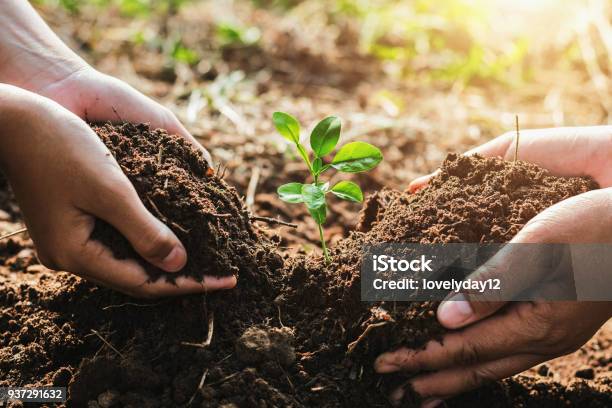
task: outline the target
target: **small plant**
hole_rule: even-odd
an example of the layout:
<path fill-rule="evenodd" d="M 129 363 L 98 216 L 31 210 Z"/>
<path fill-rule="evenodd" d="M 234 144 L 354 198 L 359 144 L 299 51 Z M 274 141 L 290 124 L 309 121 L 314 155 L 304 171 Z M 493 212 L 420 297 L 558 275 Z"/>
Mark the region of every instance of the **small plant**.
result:
<path fill-rule="evenodd" d="M 349 181 L 341 181 L 330 188 L 329 182 L 322 182 L 320 178 L 323 173 L 331 168 L 347 173 L 356 173 L 370 170 L 377 166 L 383 159 L 381 151 L 373 145 L 363 142 L 350 142 L 340 148 L 329 163 L 324 163 L 324 157 L 330 154 L 334 149 L 339 141 L 341 129 L 341 122 L 339 118 L 334 116 L 326 117 L 315 126 L 310 136 L 310 144 L 312 152 L 312 159 L 300 141 L 300 123 L 288 113 L 276 112 L 272 115 L 274 125 L 283 138 L 295 144 L 298 152 L 308 168 L 313 180 L 310 184 L 295 182 L 282 185 L 277 190 L 280 199 L 289 203 L 304 203 L 318 226 L 321 245 L 326 262 L 330 263 L 330 259 L 325 240 L 322 227 L 326 220 L 327 211 L 326 194 L 331 193 L 341 199 L 350 201 L 363 202 L 363 194 L 360 188 L 356 183 Z"/>

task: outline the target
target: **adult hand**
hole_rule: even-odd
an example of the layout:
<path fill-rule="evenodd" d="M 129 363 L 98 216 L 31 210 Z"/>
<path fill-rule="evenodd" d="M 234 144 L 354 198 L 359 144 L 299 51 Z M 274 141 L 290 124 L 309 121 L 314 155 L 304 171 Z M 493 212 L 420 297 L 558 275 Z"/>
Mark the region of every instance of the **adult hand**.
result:
<path fill-rule="evenodd" d="M 451 330 L 441 342 L 432 341 L 422 350 L 401 349 L 381 355 L 375 362 L 375 369 L 382 373 L 404 370 L 417 374 L 409 382 L 424 400 L 423 406 L 432 407 L 441 403 L 443 399 L 477 387 L 488 381 L 500 379 L 523 371 L 539 363 L 576 350 L 612 315 L 612 304 L 608 302 L 476 302 L 462 295 L 440 303 L 437 314 L 440 324 Z M 520 132 L 519 159 L 535 163 L 550 170 L 552 174 L 563 176 L 589 175 L 597 181 L 602 188 L 573 197 L 556 204 L 534 217 L 513 239 L 511 243 L 612 243 L 612 168 L 608 165 L 612 152 L 612 127 L 600 127 L 547 129 Z M 514 155 L 514 134 L 509 133 L 466 153 L 501 157 L 509 161 Z M 408 187 L 412 192 L 426 185 L 433 174 L 416 180 Z M 392 393 L 391 400 L 398 403 L 404 394 L 403 388 Z"/>
<path fill-rule="evenodd" d="M 147 261 L 168 272 L 176 272 L 185 265 L 187 257 L 184 247 L 170 229 L 157 219 L 144 207 L 134 188 L 104 144 L 84 121 L 66 109 L 49 99 L 9 85 L 0 85 L 0 163 L 14 190 L 41 261 L 49 268 L 70 271 L 88 279 L 136 296 L 158 296 L 173 295 L 233 287 L 237 283 L 234 277 L 220 279 L 208 277 L 201 284 L 192 279 L 181 277 L 176 280 L 176 285 L 160 280 L 151 283 L 142 267 L 135 260 L 116 260 L 109 249 L 99 242 L 90 239 L 96 216 L 112 225 L 128 239 L 136 251 Z"/>
<path fill-rule="evenodd" d="M 45 82 L 45 75 L 37 77 L 37 82 L 34 92 L 52 99 L 86 121 L 95 122 L 116 122 L 123 121 L 135 123 L 149 123 L 151 127 L 165 129 L 170 133 L 179 135 L 190 141 L 194 146 L 202 151 L 208 163 L 212 166 L 212 160 L 209 153 L 186 129 L 180 122 L 172 111 L 139 92 L 121 80 L 99 72 L 88 65 L 84 65 L 71 71 L 63 72 L 59 78 L 57 73 L 49 74 Z"/>
<path fill-rule="evenodd" d="M 169 132 L 183 136 L 204 152 L 206 158 L 212 166 L 210 155 L 188 132 L 172 112 L 120 80 L 101 73 L 95 70 L 61 41 L 36 12 L 29 3 L 21 0 L 4 0 L 0 17 L 0 82 L 16 86 L 50 98 L 85 120 L 102 122 L 106 121 L 115 122 L 123 120 L 136 123 L 150 123 L 151 127 L 165 129 Z"/>

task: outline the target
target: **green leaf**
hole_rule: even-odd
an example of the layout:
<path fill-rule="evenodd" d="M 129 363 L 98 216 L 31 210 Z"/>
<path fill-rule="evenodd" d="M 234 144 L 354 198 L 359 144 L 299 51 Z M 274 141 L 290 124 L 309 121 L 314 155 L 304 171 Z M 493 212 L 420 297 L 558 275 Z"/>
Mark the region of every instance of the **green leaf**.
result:
<path fill-rule="evenodd" d="M 295 118 L 288 114 L 283 112 L 273 112 L 273 121 L 274 125 L 279 133 L 287 140 L 296 144 L 299 144 L 300 136 L 300 126 L 298 122 Z"/>
<path fill-rule="evenodd" d="M 326 215 L 327 207 L 328 206 L 324 205 L 318 208 L 314 209 L 312 209 L 308 208 L 308 210 L 311 215 L 317 224 L 321 225 L 325 223 L 326 219 Z"/>
<path fill-rule="evenodd" d="M 302 195 L 302 183 L 292 182 L 294 183 L 290 183 L 282 185 L 277 189 L 277 193 L 280 199 L 286 202 L 293 203 L 299 203 L 304 202 Z"/>
<path fill-rule="evenodd" d="M 352 142 L 343 146 L 338 152 L 331 162 L 331 166 L 342 172 L 355 173 L 370 170 L 378 165 L 382 161 L 383 157 L 381 151 L 373 145 L 363 142 Z"/>
<path fill-rule="evenodd" d="M 304 202 L 309 209 L 316 209 L 320 207 L 325 205 L 325 193 L 321 186 L 313 184 L 304 184 L 301 188 L 301 194 Z"/>
<path fill-rule="evenodd" d="M 363 194 L 359 186 L 353 182 L 349 181 L 341 181 L 333 186 L 330 191 L 339 198 L 350 201 L 359 202 L 363 202 Z"/>
<path fill-rule="evenodd" d="M 339 118 L 334 116 L 331 116 L 324 119 L 317 124 L 311 133 L 310 140 L 311 148 L 317 157 L 322 157 L 330 153 L 335 147 L 340 137 L 341 126 L 341 122 Z"/>

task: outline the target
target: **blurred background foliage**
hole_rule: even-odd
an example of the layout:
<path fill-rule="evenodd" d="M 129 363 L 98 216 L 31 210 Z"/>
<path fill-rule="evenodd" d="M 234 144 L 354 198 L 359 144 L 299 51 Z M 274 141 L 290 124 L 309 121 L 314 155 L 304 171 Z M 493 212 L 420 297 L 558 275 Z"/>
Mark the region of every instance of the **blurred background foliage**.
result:
<path fill-rule="evenodd" d="M 519 33 L 510 26 L 516 13 L 527 12 L 532 24 L 546 25 L 550 31 L 544 41 L 554 40 L 556 30 L 572 31 L 583 30 L 586 23 L 595 23 L 606 52 L 600 59 L 609 61 L 601 67 L 609 72 L 610 34 L 609 18 L 599 13 L 610 11 L 606 1 L 488 0 L 414 0 L 410 1 L 388 0 L 243 0 L 253 8 L 269 10 L 302 18 L 305 23 L 312 24 L 315 19 L 328 28 L 353 23 L 358 26 L 357 46 L 361 53 L 373 56 L 388 65 L 394 75 L 404 78 L 417 78 L 421 80 L 468 84 L 475 82 L 493 81 L 517 86 L 533 78 L 534 65 L 527 63 L 538 56 L 530 53 L 531 44 L 543 38 L 530 36 L 530 32 Z M 194 0 L 35 0 L 36 4 L 49 7 L 60 7 L 76 16 L 93 12 L 117 13 L 124 18 L 161 19 L 177 14 L 181 8 L 198 2 Z M 260 39 L 261 29 L 242 21 L 214 21 L 219 46 L 254 45 Z M 555 44 L 556 52 L 567 58 L 566 63 L 578 63 L 581 57 L 579 35 L 584 34 L 577 31 L 576 35 Z M 171 58 L 192 65 L 200 61 L 198 52 L 175 39 L 170 46 L 163 47 Z M 135 32 L 134 43 L 143 44 L 146 38 L 143 33 Z M 232 10 L 240 1 L 211 2 L 224 4 Z M 533 19 L 533 11 L 543 13 L 539 19 Z M 559 8 L 565 9 L 568 13 L 558 13 Z M 525 27 L 524 20 L 517 28 Z M 608 21 L 602 24 L 601 17 Z"/>
<path fill-rule="evenodd" d="M 612 124 L 612 3 L 606 0 L 170 0 L 33 0 L 38 10 L 60 36 L 100 71 L 119 77 L 170 107 L 228 171 L 228 179 L 260 213 L 295 219 L 294 209 L 279 208 L 270 198 L 276 187 L 305 169 L 282 157 L 293 151 L 273 130 L 270 119 L 274 110 L 287 111 L 308 124 L 332 113 L 343 118 L 343 139 L 358 138 L 382 147 L 386 159 L 375 171 L 356 180 L 368 191 L 386 186 L 401 188 L 413 177 L 435 169 L 448 151 L 462 151 L 514 128 L 514 116 L 518 113 L 522 128 Z M 330 215 L 344 231 L 329 230 L 331 235 L 345 236 L 354 222 L 354 213 L 333 206 Z M 316 225 L 293 232 L 306 242 L 317 242 Z M 310 222 L 306 212 L 303 222 Z"/>

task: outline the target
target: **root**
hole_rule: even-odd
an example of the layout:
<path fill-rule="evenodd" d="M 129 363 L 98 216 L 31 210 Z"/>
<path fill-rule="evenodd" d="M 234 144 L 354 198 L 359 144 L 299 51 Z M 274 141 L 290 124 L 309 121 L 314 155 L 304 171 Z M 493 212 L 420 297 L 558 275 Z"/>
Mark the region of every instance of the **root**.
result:
<path fill-rule="evenodd" d="M 271 224 L 275 224 L 296 228 L 298 227 L 298 225 L 293 223 L 289 223 L 281 220 L 269 217 L 257 216 L 252 215 L 249 217 L 251 221 L 260 221 L 265 222 Z"/>
<path fill-rule="evenodd" d="M 241 372 L 236 372 L 221 379 L 213 383 L 209 384 L 211 386 L 218 385 L 227 381 L 241 374 Z"/>
<path fill-rule="evenodd" d="M 368 325 L 362 334 L 354 341 L 350 343 L 349 344 L 347 348 L 347 354 L 351 354 L 357 346 L 367 335 L 370 331 L 378 327 L 381 327 L 386 325 L 390 322 L 385 321 Z"/>
<path fill-rule="evenodd" d="M 102 342 L 117 354 L 119 355 L 121 359 L 125 359 L 125 356 L 117 349 L 107 340 L 97 331 L 93 329 L 91 329 L 92 334 L 96 335 Z"/>
<path fill-rule="evenodd" d="M 188 402 L 187 401 L 186 407 L 189 407 L 194 401 L 198 393 L 203 387 L 208 373 L 208 369 L 205 369 L 200 380 L 200 381 L 196 390 Z"/>
<path fill-rule="evenodd" d="M 167 218 L 163 215 L 157 206 L 152 200 L 151 198 L 147 197 L 147 200 L 157 215 L 159 219 L 165 223 L 167 222 Z"/>
<path fill-rule="evenodd" d="M 181 345 L 194 347 L 201 348 L 207 348 L 211 344 L 214 331 L 214 312 L 207 313 L 206 308 L 206 300 L 204 300 L 204 305 L 206 313 L 208 317 L 208 330 L 206 339 L 203 343 L 181 342 Z"/>
<path fill-rule="evenodd" d="M 183 227 L 179 224 L 175 222 L 171 222 L 170 224 L 177 229 L 186 234 L 187 234 L 191 231 Z"/>
<path fill-rule="evenodd" d="M 224 213 L 220 214 L 214 213 L 205 213 L 205 215 L 210 216 L 214 218 L 231 218 L 233 215 L 229 213 Z"/>
<path fill-rule="evenodd" d="M 115 308 L 119 308 L 127 306 L 144 307 L 152 307 L 157 306 L 165 302 L 160 302 L 152 304 L 140 304 L 129 302 L 128 302 L 116 305 L 109 305 L 102 308 L 104 311 Z"/>

